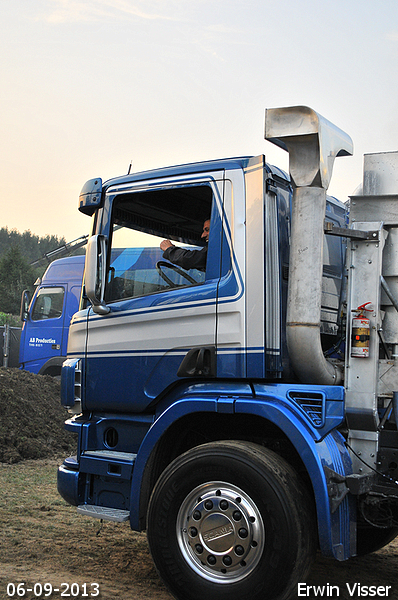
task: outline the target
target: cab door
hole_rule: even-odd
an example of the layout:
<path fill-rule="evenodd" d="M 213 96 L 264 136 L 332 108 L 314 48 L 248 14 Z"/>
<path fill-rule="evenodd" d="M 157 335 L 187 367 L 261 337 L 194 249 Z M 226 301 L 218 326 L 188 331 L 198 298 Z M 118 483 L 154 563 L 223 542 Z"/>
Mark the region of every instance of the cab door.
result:
<path fill-rule="evenodd" d="M 24 325 L 23 350 L 20 354 L 20 360 L 24 365 L 25 369 L 38 374 L 42 366 L 49 360 L 60 355 L 63 341 L 64 327 L 64 307 L 67 290 L 66 285 L 54 285 L 52 286 L 43 286 L 38 289 L 34 296 Z"/>
<path fill-rule="evenodd" d="M 166 389 L 185 377 L 215 376 L 217 355 L 216 340 L 216 318 L 218 285 L 223 269 L 227 268 L 222 260 L 223 220 L 224 175 L 222 171 L 217 173 L 161 180 L 110 187 L 106 194 L 104 212 L 110 219 L 103 221 L 100 231 L 108 239 L 105 299 L 107 314 L 99 314 L 90 309 L 88 319 L 86 362 L 86 396 L 84 401 L 86 410 L 142 412 L 155 402 Z M 164 260 L 159 247 L 162 240 L 167 239 L 189 251 L 198 250 L 204 242 L 201 238 L 203 223 L 210 218 L 210 232 L 205 269 L 187 271 Z"/>

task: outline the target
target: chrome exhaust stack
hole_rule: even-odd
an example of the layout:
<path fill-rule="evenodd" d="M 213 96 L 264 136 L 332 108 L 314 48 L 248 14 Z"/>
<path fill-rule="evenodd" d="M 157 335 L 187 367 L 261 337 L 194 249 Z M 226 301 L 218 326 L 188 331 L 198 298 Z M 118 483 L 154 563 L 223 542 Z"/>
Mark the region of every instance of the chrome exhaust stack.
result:
<path fill-rule="evenodd" d="M 342 380 L 342 372 L 337 366 L 325 359 L 321 345 L 320 328 L 323 263 L 323 242 L 326 201 L 326 192 L 330 183 L 335 157 L 352 155 L 353 143 L 348 135 L 308 107 L 297 106 L 283 108 L 267 109 L 265 119 L 265 139 L 289 152 L 289 167 L 293 191 L 293 197 L 287 314 L 287 342 L 290 359 L 294 370 L 301 382 L 311 384 L 339 385 Z"/>

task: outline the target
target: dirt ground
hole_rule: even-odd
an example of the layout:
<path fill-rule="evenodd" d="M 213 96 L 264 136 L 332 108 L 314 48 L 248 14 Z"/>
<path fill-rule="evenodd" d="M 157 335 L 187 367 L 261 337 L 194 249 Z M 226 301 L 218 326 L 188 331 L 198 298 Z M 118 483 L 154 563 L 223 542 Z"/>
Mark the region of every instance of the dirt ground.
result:
<path fill-rule="evenodd" d="M 81 516 L 57 495 L 56 484 L 57 467 L 72 449 L 70 435 L 63 431 L 63 422 L 67 413 L 59 404 L 59 383 L 49 378 L 37 376 L 11 369 L 0 368 L 0 557 L 0 600 L 22 597 L 29 600 L 39 597 L 57 599 L 64 597 L 86 598 L 97 597 L 103 600 L 168 600 L 172 598 L 161 582 L 152 563 L 145 535 L 132 532 L 127 524 L 104 523 Z M 325 596 L 348 599 L 368 596 L 365 586 L 391 586 L 390 589 L 379 589 L 372 597 L 398 600 L 398 538 L 390 545 L 374 554 L 340 563 L 318 556 L 313 568 L 303 587 L 297 590 L 297 598 Z M 325 586 L 323 592 L 315 593 L 314 586 Z M 363 587 L 350 593 L 356 583 Z M 46 583 L 59 591 L 50 592 L 50 587 Z M 17 584 L 26 584 L 18 588 L 21 596 L 17 592 Z"/>
<path fill-rule="evenodd" d="M 16 463 L 22 460 L 43 458 L 73 450 L 74 446 L 73 436 L 64 430 L 64 422 L 67 417 L 67 413 L 60 403 L 60 383 L 52 377 L 37 375 L 14 368 L 8 368 L 0 367 L 0 462 L 11 463 Z"/>

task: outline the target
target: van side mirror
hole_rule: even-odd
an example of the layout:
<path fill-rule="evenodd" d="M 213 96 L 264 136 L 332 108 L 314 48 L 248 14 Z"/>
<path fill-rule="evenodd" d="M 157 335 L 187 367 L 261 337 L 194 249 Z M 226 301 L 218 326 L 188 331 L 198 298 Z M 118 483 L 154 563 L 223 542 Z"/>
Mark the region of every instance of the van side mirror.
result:
<path fill-rule="evenodd" d="M 28 290 L 24 290 L 22 293 L 21 301 L 20 314 L 20 320 L 22 321 L 26 321 L 28 317 L 28 310 L 31 298 L 30 299 L 30 294 Z"/>
<path fill-rule="evenodd" d="M 88 242 L 86 252 L 85 275 L 85 293 L 90 302 L 95 313 L 102 315 L 110 313 L 110 308 L 105 304 L 104 300 L 106 277 L 106 260 L 107 238 L 102 235 L 93 235 Z"/>

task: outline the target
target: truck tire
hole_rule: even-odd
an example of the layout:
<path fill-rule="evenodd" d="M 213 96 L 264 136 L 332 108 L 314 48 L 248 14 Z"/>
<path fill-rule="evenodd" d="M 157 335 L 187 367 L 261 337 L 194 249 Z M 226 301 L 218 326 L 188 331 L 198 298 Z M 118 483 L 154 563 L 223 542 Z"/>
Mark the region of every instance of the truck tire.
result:
<path fill-rule="evenodd" d="M 180 600 L 259 600 L 286 599 L 297 592 L 297 583 L 304 580 L 313 560 L 316 548 L 315 518 L 313 504 L 296 472 L 277 454 L 256 444 L 240 441 L 220 441 L 195 447 L 173 461 L 161 475 L 152 493 L 147 513 L 147 534 L 152 557 L 160 575 L 174 596 Z"/>

